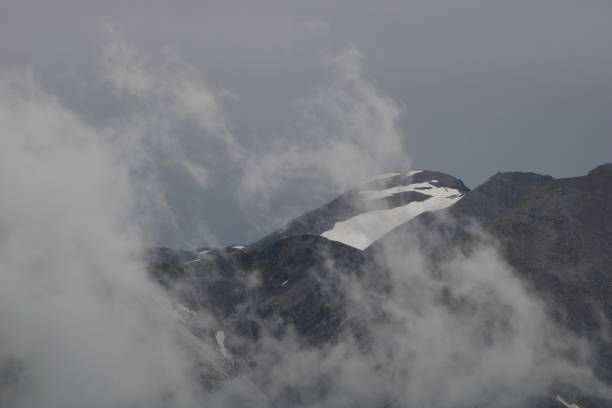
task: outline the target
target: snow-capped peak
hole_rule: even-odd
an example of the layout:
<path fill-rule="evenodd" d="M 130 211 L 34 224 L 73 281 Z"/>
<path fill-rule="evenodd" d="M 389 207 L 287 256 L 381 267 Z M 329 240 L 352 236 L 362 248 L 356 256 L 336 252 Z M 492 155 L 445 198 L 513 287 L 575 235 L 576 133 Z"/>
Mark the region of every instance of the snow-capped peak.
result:
<path fill-rule="evenodd" d="M 463 197 L 463 190 L 454 184 L 442 183 L 438 180 L 440 173 L 426 172 L 422 170 L 413 170 L 404 174 L 398 173 L 391 173 L 379 176 L 359 185 L 357 189 L 357 198 L 359 206 L 363 208 L 363 212 L 345 220 L 337 222 L 330 230 L 325 231 L 320 235 L 328 239 L 341 242 L 359 249 L 365 249 L 373 242 L 391 230 L 424 212 L 443 209 L 453 204 Z M 381 200 L 388 204 L 381 208 L 380 204 Z"/>

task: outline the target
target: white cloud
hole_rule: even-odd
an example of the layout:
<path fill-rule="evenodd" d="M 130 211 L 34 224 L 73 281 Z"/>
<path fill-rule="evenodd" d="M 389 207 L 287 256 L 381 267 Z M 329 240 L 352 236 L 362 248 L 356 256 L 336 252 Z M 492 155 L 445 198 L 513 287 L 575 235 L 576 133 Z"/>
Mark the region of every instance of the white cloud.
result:
<path fill-rule="evenodd" d="M 201 72 L 169 51 L 155 57 L 144 54 L 124 41 L 113 29 L 108 28 L 110 43 L 104 49 L 102 78 L 110 85 L 129 108 L 122 119 L 131 132 L 122 132 L 120 136 L 127 147 L 130 155 L 139 153 L 128 147 L 132 142 L 137 150 L 146 147 L 156 160 L 164 160 L 184 170 L 199 187 L 207 187 L 209 172 L 205 164 L 211 153 L 206 150 L 219 145 L 224 155 L 235 161 L 243 154 L 242 148 L 235 140 L 230 131 L 230 124 L 222 103 L 231 93 L 223 89 L 216 91 L 211 88 Z M 181 128 L 187 124 L 194 124 L 197 130 L 196 136 L 190 135 Z"/>
<path fill-rule="evenodd" d="M 338 54 L 327 58 L 326 63 L 330 70 L 330 81 L 312 96 L 298 103 L 302 121 L 294 129 L 295 134 L 274 140 L 256 153 L 248 156 L 239 191 L 242 201 L 261 200 L 264 204 L 275 194 L 291 187 L 298 182 L 307 182 L 308 189 L 315 195 L 319 192 L 341 191 L 388 169 L 406 168 L 410 166 L 398 122 L 403 110 L 402 106 L 382 93 L 373 82 L 365 77 L 362 66 L 363 55 L 352 45 Z"/>
<path fill-rule="evenodd" d="M 134 195 L 146 191 L 134 188 L 140 181 L 132 170 L 143 163 L 126 162 L 107 133 L 96 130 L 39 88 L 28 72 L 3 72 L 0 81 L 0 186 L 3 198 L 0 203 L 0 363 L 2 372 L 10 371 L 8 385 L 3 381 L 0 399 L 1 406 L 31 407 L 187 406 L 196 402 L 195 383 L 186 375 L 190 365 L 175 341 L 177 327 L 173 318 L 165 313 L 153 299 L 158 290 L 148 279 L 139 256 L 143 243 L 137 212 L 148 199 Z"/>

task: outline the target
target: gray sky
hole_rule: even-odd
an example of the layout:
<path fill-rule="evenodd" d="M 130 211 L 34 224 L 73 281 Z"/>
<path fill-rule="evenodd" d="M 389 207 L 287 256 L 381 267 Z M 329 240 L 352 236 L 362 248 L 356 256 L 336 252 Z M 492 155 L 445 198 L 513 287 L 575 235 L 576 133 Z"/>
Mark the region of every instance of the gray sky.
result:
<path fill-rule="evenodd" d="M 559 177 L 579 175 L 612 158 L 612 2 L 601 0 L 503 0 L 298 1 L 32 1 L 4 0 L 0 2 L 0 65 L 4 71 L 27 65 L 44 89 L 93 126 L 116 129 L 118 120 L 146 117 L 129 113 L 146 111 L 148 118 L 168 115 L 173 118 L 154 123 L 174 134 L 180 144 L 170 146 L 173 160 L 166 160 L 169 145 L 161 139 L 155 145 L 165 145 L 159 172 L 167 202 L 174 212 L 174 222 L 155 226 L 162 232 L 158 242 L 175 245 L 229 244 L 255 240 L 284 220 L 323 203 L 371 171 L 408 167 L 446 171 L 474 187 L 496 172 L 514 170 L 534 171 Z M 108 46 L 117 37 L 137 52 L 140 70 L 137 75 L 117 68 L 133 67 L 133 58 L 122 56 L 109 60 Z M 165 110 L 167 100 L 180 101 L 175 107 L 197 107 L 190 115 Z M 203 91 L 190 98 L 187 91 L 178 94 L 173 86 L 191 89 L 190 84 Z M 173 164 L 183 158 L 189 167 Z M 399 153 L 407 158 L 400 165 Z M 384 146 L 375 150 L 374 141 Z"/>

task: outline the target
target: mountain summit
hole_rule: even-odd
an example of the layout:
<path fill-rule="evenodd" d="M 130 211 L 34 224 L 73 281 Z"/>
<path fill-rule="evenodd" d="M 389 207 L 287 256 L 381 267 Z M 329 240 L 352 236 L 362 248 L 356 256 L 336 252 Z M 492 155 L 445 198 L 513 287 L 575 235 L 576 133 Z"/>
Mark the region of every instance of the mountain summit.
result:
<path fill-rule="evenodd" d="M 468 189 L 461 180 L 441 172 L 425 170 L 414 170 L 403 173 L 391 173 L 378 176 L 361 184 L 328 203 L 292 220 L 285 226 L 254 244 L 252 248 L 260 248 L 280 239 L 303 234 L 319 235 L 331 240 L 340 242 L 358 249 L 364 249 L 388 232 L 424 212 L 442 209 L 452 205 L 461 199 Z"/>

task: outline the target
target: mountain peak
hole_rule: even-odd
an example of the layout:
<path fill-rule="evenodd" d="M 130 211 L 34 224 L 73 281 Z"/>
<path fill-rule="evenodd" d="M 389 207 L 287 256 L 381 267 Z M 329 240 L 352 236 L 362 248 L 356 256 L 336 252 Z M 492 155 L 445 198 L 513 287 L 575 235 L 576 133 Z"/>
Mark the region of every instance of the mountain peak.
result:
<path fill-rule="evenodd" d="M 521 198 L 534 189 L 544 183 L 554 180 L 553 176 L 539 174 L 530 172 L 499 172 L 489 178 L 489 180 L 477 187 L 475 191 L 482 193 L 496 200 L 506 208 L 514 206 Z"/>
<path fill-rule="evenodd" d="M 284 237 L 306 234 L 318 235 L 360 249 L 364 249 L 377 239 L 399 225 L 426 211 L 433 211 L 448 207 L 458 201 L 469 190 L 461 180 L 442 172 L 418 169 L 400 173 L 398 172 L 380 175 L 360 184 L 332 201 L 291 221 L 287 226 L 275 232 L 252 246 L 252 248 L 260 248 Z"/>
<path fill-rule="evenodd" d="M 609 177 L 612 176 L 612 163 L 606 163 L 597 167 L 590 171 L 587 175 L 590 176 L 594 176 L 601 175 Z"/>

